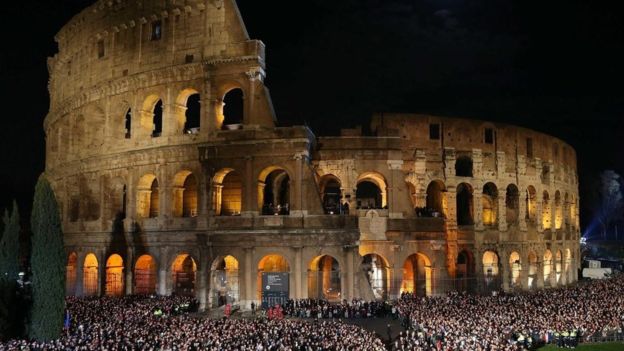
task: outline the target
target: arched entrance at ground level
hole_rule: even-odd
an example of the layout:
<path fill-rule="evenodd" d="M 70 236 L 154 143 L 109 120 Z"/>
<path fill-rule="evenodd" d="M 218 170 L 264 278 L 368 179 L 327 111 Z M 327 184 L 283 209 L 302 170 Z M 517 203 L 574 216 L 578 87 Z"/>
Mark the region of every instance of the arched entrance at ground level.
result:
<path fill-rule="evenodd" d="M 362 265 L 368 281 L 372 290 L 373 294 L 376 299 L 386 299 L 388 296 L 390 284 L 389 266 L 386 260 L 382 256 L 372 253 L 374 254 L 368 254 L 363 257 Z"/>
<path fill-rule="evenodd" d="M 190 296 L 194 296 L 195 292 L 195 283 L 197 267 L 194 259 L 189 254 L 182 254 L 177 256 L 172 265 L 173 285 L 173 293 L 177 295 Z"/>
<path fill-rule="evenodd" d="M 551 285 L 551 274 L 553 270 L 552 269 L 552 254 L 550 250 L 546 250 L 544 254 L 543 261 L 543 272 L 544 286 L 546 287 L 550 287 Z"/>
<path fill-rule="evenodd" d="M 308 270 L 308 298 L 332 300 L 339 301 L 341 298 L 341 273 L 338 261 L 333 257 L 329 255 L 323 255 L 315 258 L 311 261 Z"/>
<path fill-rule="evenodd" d="M 134 281 L 135 281 L 134 292 L 136 294 L 153 294 L 156 292 L 157 282 L 157 266 L 155 261 L 152 256 L 148 255 L 141 255 L 135 264 Z"/>
<path fill-rule="evenodd" d="M 123 260 L 121 256 L 117 254 L 112 254 L 108 259 L 106 265 L 106 277 L 105 294 L 108 296 L 119 296 L 123 295 Z"/>
<path fill-rule="evenodd" d="M 533 289 L 536 287 L 537 275 L 538 271 L 537 262 L 537 257 L 535 253 L 534 252 L 530 252 L 528 256 L 528 261 L 529 265 L 528 269 L 527 286 L 529 289 Z"/>
<path fill-rule="evenodd" d="M 458 254 L 456 265 L 456 283 L 454 288 L 459 291 L 465 291 L 474 286 L 475 285 L 471 283 L 474 277 L 474 261 L 470 252 L 463 250 Z"/>
<path fill-rule="evenodd" d="M 89 296 L 98 295 L 98 261 L 95 255 L 90 252 L 85 258 L 83 269 L 83 294 Z"/>
<path fill-rule="evenodd" d="M 271 306 L 276 304 L 285 302 L 289 297 L 289 277 L 290 267 L 288 262 L 283 256 L 275 254 L 271 254 L 263 257 L 258 264 L 257 287 L 257 296 L 259 300 L 261 300 L 264 307 Z M 263 282 L 263 273 L 283 273 L 285 276 L 280 277 L 288 280 L 285 282 L 281 279 L 274 281 Z"/>
<path fill-rule="evenodd" d="M 520 259 L 520 255 L 516 252 L 511 252 L 509 260 L 509 264 L 511 268 L 511 277 L 510 286 L 516 288 L 521 287 L 521 283 L 520 278 L 522 268 Z"/>
<path fill-rule="evenodd" d="M 229 254 L 228 256 L 217 258 L 213 263 L 211 269 L 211 279 L 210 304 L 214 307 L 218 307 L 227 304 L 231 304 L 239 301 L 239 265 L 238 260 Z"/>
<path fill-rule="evenodd" d="M 66 295 L 75 295 L 76 293 L 75 288 L 77 287 L 75 286 L 77 275 L 77 255 L 74 251 L 68 255 L 66 270 Z"/>
<path fill-rule="evenodd" d="M 415 293 L 419 296 L 427 296 L 431 295 L 432 289 L 432 280 L 431 263 L 429 259 L 426 255 L 420 253 L 409 255 L 409 257 L 405 260 L 403 267 L 403 280 L 401 286 L 401 293 L 405 292 L 408 293 Z"/>
<path fill-rule="evenodd" d="M 499 262 L 499 258 L 496 252 L 490 251 L 486 251 L 483 255 L 482 259 L 484 282 L 484 287 L 485 291 L 494 291 L 500 289 Z"/>

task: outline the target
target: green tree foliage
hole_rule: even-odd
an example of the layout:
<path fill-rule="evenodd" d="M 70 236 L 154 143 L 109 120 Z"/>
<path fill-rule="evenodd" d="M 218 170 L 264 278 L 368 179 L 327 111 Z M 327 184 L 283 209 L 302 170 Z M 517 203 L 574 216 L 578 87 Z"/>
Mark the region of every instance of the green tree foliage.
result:
<path fill-rule="evenodd" d="M 41 341 L 45 341 L 58 338 L 62 330 L 64 309 L 65 281 L 65 261 L 63 237 L 57 202 L 50 184 L 42 174 L 36 184 L 31 221 L 33 235 L 32 240 L 31 266 L 32 272 L 32 296 L 33 304 L 31 310 L 29 334 L 31 338 Z"/>
<path fill-rule="evenodd" d="M 0 339 L 7 339 L 15 336 L 16 331 L 20 329 L 21 325 L 16 325 L 22 322 L 17 316 L 16 305 L 17 301 L 16 296 L 17 281 L 19 270 L 19 236 L 20 232 L 19 217 L 19 213 L 15 202 L 10 216 L 6 210 L 3 219 L 4 228 L 2 236 L 0 240 Z"/>

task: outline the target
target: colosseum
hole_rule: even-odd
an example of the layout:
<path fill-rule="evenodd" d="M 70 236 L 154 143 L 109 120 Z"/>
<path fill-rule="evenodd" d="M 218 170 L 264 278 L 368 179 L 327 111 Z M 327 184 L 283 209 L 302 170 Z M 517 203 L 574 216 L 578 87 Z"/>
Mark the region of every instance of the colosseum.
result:
<path fill-rule="evenodd" d="M 371 135 L 363 135 L 361 128 L 343 129 L 338 137 L 319 137 L 306 126 L 278 127 L 265 77 L 265 45 L 250 38 L 234 0 L 206 0 L 158 1 L 100 0 L 77 15 L 55 36 L 60 52 L 48 60 L 51 108 L 44 122 L 46 136 L 46 171 L 60 203 L 67 255 L 67 295 L 180 294 L 196 296 L 204 309 L 232 303 L 248 309 L 251 302 L 271 303 L 285 298 L 366 299 L 396 299 L 403 291 L 432 296 L 456 289 L 482 293 L 498 290 L 543 289 L 576 282 L 579 263 L 579 205 L 575 150 L 560 139 L 524 128 L 482 121 L 413 114 L 379 114 L 371 117 Z"/>

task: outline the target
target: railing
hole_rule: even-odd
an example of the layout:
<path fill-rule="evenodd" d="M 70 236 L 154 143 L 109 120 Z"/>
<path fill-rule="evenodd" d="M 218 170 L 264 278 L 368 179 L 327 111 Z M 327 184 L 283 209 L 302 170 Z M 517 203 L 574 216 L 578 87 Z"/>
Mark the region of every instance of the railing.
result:
<path fill-rule="evenodd" d="M 291 216 L 259 216 L 255 217 L 233 216 L 218 216 L 212 217 L 212 221 L 211 226 L 216 229 L 255 229 L 278 228 L 289 228 L 293 229 L 302 228 L 330 228 L 357 229 L 357 217 L 340 215 L 314 215 L 312 216 L 297 217 Z"/>

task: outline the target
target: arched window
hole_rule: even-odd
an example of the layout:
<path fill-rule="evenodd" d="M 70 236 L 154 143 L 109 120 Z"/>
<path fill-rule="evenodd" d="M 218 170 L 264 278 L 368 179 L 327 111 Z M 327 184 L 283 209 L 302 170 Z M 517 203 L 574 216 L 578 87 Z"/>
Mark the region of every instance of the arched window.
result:
<path fill-rule="evenodd" d="M 229 91 L 223 98 L 223 129 L 239 129 L 242 124 L 244 120 L 244 95 L 242 89 L 238 88 Z"/>
<path fill-rule="evenodd" d="M 152 137 L 160 137 L 162 133 L 163 108 L 163 104 L 162 100 L 158 100 L 158 102 L 154 105 L 153 114 L 153 126 Z"/>
<path fill-rule="evenodd" d="M 213 183 L 213 207 L 216 215 L 227 216 L 240 215 L 242 208 L 242 201 L 243 185 L 242 178 L 239 173 L 231 169 L 223 169 L 214 176 Z"/>
<path fill-rule="evenodd" d="M 443 183 L 439 181 L 433 181 L 427 186 L 426 197 L 426 209 L 425 213 L 430 215 L 434 217 L 441 217 L 445 215 L 444 200 L 444 194 L 445 188 Z"/>
<path fill-rule="evenodd" d="M 371 208 L 376 209 L 387 208 L 387 189 L 386 182 L 383 176 L 376 172 L 365 172 L 358 177 L 356 191 L 356 204 L 357 208 L 362 208 L 367 209 Z"/>
<path fill-rule="evenodd" d="M 149 217 L 153 218 L 154 217 L 158 217 L 159 215 L 159 191 L 158 180 L 154 179 L 151 185 L 150 189 L 151 191 L 150 196 L 150 200 Z"/>
<path fill-rule="evenodd" d="M 261 173 L 259 181 L 259 188 L 262 192 L 262 215 L 288 215 L 290 211 L 290 179 L 288 174 L 284 169 L 272 167 L 267 169 L 266 169 Z"/>
<path fill-rule="evenodd" d="M 200 119 L 201 111 L 200 94 L 196 93 L 189 96 L 186 103 L 185 121 L 184 128 L 184 134 L 198 134 L 200 127 Z"/>
<path fill-rule="evenodd" d="M 473 163 L 471 158 L 467 156 L 461 156 L 456 159 L 455 166 L 455 174 L 456 176 L 465 177 L 472 177 L 473 175 Z"/>
<path fill-rule="evenodd" d="M 181 171 L 174 178 L 173 216 L 178 217 L 197 217 L 197 205 L 198 201 L 197 188 L 197 182 L 195 176 L 189 171 Z"/>
<path fill-rule="evenodd" d="M 126 139 L 130 139 L 131 138 L 132 124 L 132 112 L 131 108 L 129 108 L 126 113 L 125 116 L 125 137 Z"/>
<path fill-rule="evenodd" d="M 488 226 L 494 226 L 497 224 L 498 208 L 498 191 L 496 185 L 493 183 L 489 182 L 484 185 L 483 189 L 482 200 L 482 217 L 483 225 Z"/>
<path fill-rule="evenodd" d="M 159 213 L 159 193 L 158 182 L 156 178 L 153 174 L 147 174 L 140 178 L 137 188 L 137 206 L 136 204 L 137 217 L 142 218 L 157 217 Z"/>
<path fill-rule="evenodd" d="M 506 207 L 506 220 L 508 224 L 518 224 L 519 208 L 519 192 L 517 187 L 513 184 L 508 184 L 506 191 L 506 197 L 505 201 Z"/>
<path fill-rule="evenodd" d="M 460 183 L 457 187 L 456 201 L 457 219 L 457 225 L 470 225 L 474 224 L 473 215 L 473 191 L 471 186 L 465 183 Z"/>
<path fill-rule="evenodd" d="M 525 201 L 526 207 L 526 219 L 528 223 L 532 224 L 536 223 L 537 213 L 537 196 L 535 188 L 532 186 L 528 186 L 526 193 Z"/>
<path fill-rule="evenodd" d="M 340 182 L 338 178 L 332 175 L 326 175 L 322 177 L 320 182 L 321 194 L 323 204 L 324 212 L 327 214 L 338 214 L 342 213 L 341 196 L 341 187 Z"/>

